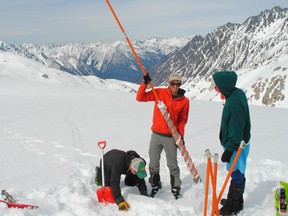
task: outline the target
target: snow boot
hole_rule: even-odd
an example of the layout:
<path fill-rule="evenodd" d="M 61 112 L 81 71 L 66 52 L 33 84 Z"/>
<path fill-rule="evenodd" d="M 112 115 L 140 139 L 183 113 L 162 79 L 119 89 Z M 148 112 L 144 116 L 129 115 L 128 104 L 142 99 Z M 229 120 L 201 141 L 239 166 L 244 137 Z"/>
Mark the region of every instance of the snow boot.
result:
<path fill-rule="evenodd" d="M 160 182 L 160 177 L 159 173 L 157 173 L 152 175 L 151 175 L 149 179 L 149 181 L 151 185 L 152 189 L 151 192 L 150 197 L 153 197 L 151 198 L 155 197 L 155 196 L 162 187 L 161 180 Z"/>
<path fill-rule="evenodd" d="M 158 192 L 162 187 L 162 185 L 160 181 L 158 184 L 152 184 L 152 188 L 151 192 L 150 197 L 153 197 L 151 198 L 155 197 Z"/>
<path fill-rule="evenodd" d="M 243 197 L 243 193 L 242 192 L 240 199 L 240 204 L 238 210 L 239 208 L 239 211 L 243 210 L 243 205 L 244 201 Z M 226 203 L 227 201 L 227 199 L 223 198 L 224 199 L 221 199 L 220 203 L 223 207 Z M 243 188 L 244 186 L 243 191 L 245 188 L 245 184 L 246 180 L 244 177 L 244 181 L 243 185 L 244 183 Z"/>
<path fill-rule="evenodd" d="M 181 188 L 179 187 L 172 187 L 171 191 L 173 195 L 176 200 L 180 198 L 181 198 L 181 196 L 180 192 Z"/>
<path fill-rule="evenodd" d="M 221 204 L 223 204 L 223 206 L 220 210 L 220 215 L 225 216 L 234 215 L 243 210 L 243 195 L 245 186 L 245 182 L 239 185 L 236 185 L 232 180 L 230 183 L 227 199 L 223 199 L 221 200 Z"/>
<path fill-rule="evenodd" d="M 176 200 L 180 198 L 181 197 L 180 190 L 181 190 L 180 186 L 175 186 L 175 178 L 174 176 L 170 174 L 170 181 L 171 187 L 171 191 L 173 195 Z"/>

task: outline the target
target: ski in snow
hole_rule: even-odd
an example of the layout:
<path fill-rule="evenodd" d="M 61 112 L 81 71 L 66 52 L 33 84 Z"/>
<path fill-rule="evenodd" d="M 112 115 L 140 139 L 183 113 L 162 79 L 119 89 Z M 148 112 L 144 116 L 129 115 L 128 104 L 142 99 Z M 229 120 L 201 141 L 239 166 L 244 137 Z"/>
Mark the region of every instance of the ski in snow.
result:
<path fill-rule="evenodd" d="M 5 203 L 8 207 L 9 208 L 19 208 L 23 209 L 26 208 L 31 209 L 35 209 L 39 207 L 35 205 L 33 205 L 20 203 L 16 203 L 12 196 L 5 190 L 2 190 L 1 194 L 4 200 L 0 200 L 0 202 Z"/>

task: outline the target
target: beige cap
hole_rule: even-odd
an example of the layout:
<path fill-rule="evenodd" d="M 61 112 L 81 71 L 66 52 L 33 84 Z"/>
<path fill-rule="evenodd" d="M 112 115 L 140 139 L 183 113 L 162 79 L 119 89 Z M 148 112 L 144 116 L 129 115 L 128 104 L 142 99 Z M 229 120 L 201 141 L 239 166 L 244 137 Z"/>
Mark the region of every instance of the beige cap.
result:
<path fill-rule="evenodd" d="M 180 81 L 181 83 L 182 79 L 181 76 L 177 74 L 171 74 L 168 79 L 169 82 L 174 81 Z"/>

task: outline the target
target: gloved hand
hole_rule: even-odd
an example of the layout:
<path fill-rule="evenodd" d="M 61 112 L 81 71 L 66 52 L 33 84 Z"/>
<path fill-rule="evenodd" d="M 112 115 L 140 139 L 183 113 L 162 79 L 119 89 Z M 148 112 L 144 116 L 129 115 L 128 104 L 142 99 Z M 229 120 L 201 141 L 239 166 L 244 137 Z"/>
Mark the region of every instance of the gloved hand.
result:
<path fill-rule="evenodd" d="M 149 75 L 149 73 L 148 73 L 144 76 L 143 77 L 144 83 L 147 85 L 151 80 L 152 82 L 152 80 Z"/>
<path fill-rule="evenodd" d="M 124 201 L 118 204 L 118 206 L 120 211 L 128 211 L 128 210 L 130 207 L 130 205 L 125 201 Z"/>
<path fill-rule="evenodd" d="M 224 162 L 230 162 L 231 158 L 233 154 L 233 152 L 229 151 L 226 149 L 223 153 L 221 157 L 221 161 Z"/>

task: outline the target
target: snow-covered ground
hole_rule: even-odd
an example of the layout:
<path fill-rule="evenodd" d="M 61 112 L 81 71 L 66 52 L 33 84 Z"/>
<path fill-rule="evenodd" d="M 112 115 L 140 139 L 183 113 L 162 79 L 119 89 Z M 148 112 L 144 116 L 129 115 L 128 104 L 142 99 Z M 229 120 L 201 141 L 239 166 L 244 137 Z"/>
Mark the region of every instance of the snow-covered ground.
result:
<path fill-rule="evenodd" d="M 6 189 L 18 202 L 38 205 L 40 208 L 35 210 L 21 209 L 8 209 L 5 204 L 0 203 L 0 216 L 46 216 L 133 215 L 157 216 L 180 215 L 203 215 L 203 208 L 206 165 L 205 149 L 209 148 L 212 154 L 222 152 L 218 137 L 221 113 L 223 107 L 222 103 L 196 100 L 191 100 L 189 121 L 187 125 L 185 141 L 189 152 L 204 182 L 195 185 L 179 152 L 179 164 L 181 169 L 182 187 L 182 199 L 174 200 L 170 192 L 170 180 L 164 152 L 161 161 L 161 175 L 163 186 L 163 192 L 157 198 L 141 197 L 137 189 L 121 185 L 124 198 L 130 203 L 131 209 L 127 212 L 120 212 L 115 204 L 108 205 L 98 204 L 95 192 L 97 188 L 94 182 L 95 173 L 94 169 L 101 157 L 101 151 L 96 144 L 101 140 L 107 140 L 106 151 L 114 148 L 126 150 L 134 149 L 149 162 L 148 151 L 153 103 L 139 103 L 135 100 L 134 85 L 122 82 L 102 80 L 92 77 L 81 78 L 55 70 L 17 56 L 0 52 L 0 148 L 1 156 L 0 189 Z M 245 196 L 245 208 L 240 215 L 258 216 L 275 215 L 273 193 L 281 180 L 288 181 L 288 168 L 287 149 L 288 109 L 251 106 L 252 130 L 251 148 L 247 171 L 247 180 Z M 222 162 L 219 162 L 217 191 L 219 192 L 227 173 Z"/>

